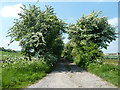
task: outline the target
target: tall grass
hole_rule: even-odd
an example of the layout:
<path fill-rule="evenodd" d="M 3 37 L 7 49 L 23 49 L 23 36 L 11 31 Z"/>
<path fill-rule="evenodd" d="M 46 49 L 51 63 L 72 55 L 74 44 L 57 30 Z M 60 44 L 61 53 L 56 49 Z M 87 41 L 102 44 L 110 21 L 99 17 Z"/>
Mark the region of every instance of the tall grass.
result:
<path fill-rule="evenodd" d="M 89 70 L 92 74 L 93 73 L 107 81 L 108 81 L 117 86 L 118 86 L 118 72 L 119 70 L 118 65 L 116 66 L 109 64 L 101 64 L 103 65 L 97 64 L 90 64 L 88 67 L 88 72 Z"/>
<path fill-rule="evenodd" d="M 7 68 L 3 68 L 2 73 L 2 87 L 5 88 L 22 88 L 28 85 L 29 84 L 33 83 L 37 80 L 41 79 L 42 77 L 46 75 L 46 73 L 47 73 L 51 71 L 50 66 L 46 65 L 48 64 L 44 64 L 40 61 L 35 61 L 37 62 L 33 61 L 35 62 L 30 63 L 32 62 L 24 63 L 25 64 L 19 63 L 18 63 L 13 66 L 8 66 Z"/>

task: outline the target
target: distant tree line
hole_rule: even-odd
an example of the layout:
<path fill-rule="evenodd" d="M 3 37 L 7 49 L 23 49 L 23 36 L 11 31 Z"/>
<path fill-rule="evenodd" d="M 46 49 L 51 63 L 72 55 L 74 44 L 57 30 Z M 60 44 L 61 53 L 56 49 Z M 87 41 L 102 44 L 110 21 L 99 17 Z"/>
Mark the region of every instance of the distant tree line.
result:
<path fill-rule="evenodd" d="M 11 52 L 17 52 L 17 51 L 10 49 L 5 49 L 4 47 L 0 47 L 0 51 Z"/>

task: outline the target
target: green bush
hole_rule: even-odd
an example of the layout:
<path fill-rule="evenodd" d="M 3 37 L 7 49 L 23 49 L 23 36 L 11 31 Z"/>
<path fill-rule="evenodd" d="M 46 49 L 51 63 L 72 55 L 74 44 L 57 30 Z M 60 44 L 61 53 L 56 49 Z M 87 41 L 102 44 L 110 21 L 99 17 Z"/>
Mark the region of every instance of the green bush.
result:
<path fill-rule="evenodd" d="M 71 62 L 73 62 L 73 58 L 71 53 L 72 53 L 73 46 L 72 46 L 70 42 L 69 41 L 66 45 L 65 43 L 64 49 L 62 53 L 62 57 L 63 57 L 67 60 Z"/>
<path fill-rule="evenodd" d="M 45 58 L 43 62 L 45 61 L 50 67 L 54 66 L 57 62 L 58 58 L 52 55 L 53 54 L 46 53 L 45 56 Z"/>
<path fill-rule="evenodd" d="M 74 48 L 72 54 L 72 55 L 74 58 L 73 59 L 76 64 L 82 67 L 87 68 L 87 66 L 91 63 L 102 63 L 102 52 L 98 49 L 96 44 L 92 43 L 88 44 L 84 46 L 82 46 L 78 48 Z"/>
<path fill-rule="evenodd" d="M 112 83 L 117 86 L 118 86 L 118 73 L 119 69 L 118 71 L 118 65 L 116 66 L 109 64 L 99 64 L 91 63 L 93 64 L 89 64 L 89 66 L 87 68 L 88 72 L 89 70 L 90 72 L 95 74 L 108 81 Z"/>

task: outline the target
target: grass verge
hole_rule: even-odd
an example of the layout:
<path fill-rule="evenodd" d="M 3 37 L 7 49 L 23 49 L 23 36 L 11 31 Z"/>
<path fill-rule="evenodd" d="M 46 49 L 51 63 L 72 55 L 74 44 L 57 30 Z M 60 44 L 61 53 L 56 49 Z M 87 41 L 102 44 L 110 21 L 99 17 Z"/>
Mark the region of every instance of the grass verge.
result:
<path fill-rule="evenodd" d="M 44 64 L 40 61 L 36 61 L 38 62 L 34 62 L 29 64 L 27 63 L 23 68 L 23 65 L 19 63 L 20 64 L 15 64 L 14 66 L 10 66 L 6 68 L 3 68 L 2 73 L 2 88 L 22 88 L 28 86 L 28 85 L 33 83 L 37 80 L 41 79 L 43 77 L 49 72 L 51 71 L 51 67 L 46 64 Z"/>
<path fill-rule="evenodd" d="M 95 74 L 100 77 L 104 79 L 105 80 L 110 82 L 116 86 L 118 86 L 118 65 L 116 66 L 109 64 L 102 64 L 104 65 L 96 64 L 90 64 L 88 67 L 88 71 L 94 74 Z"/>

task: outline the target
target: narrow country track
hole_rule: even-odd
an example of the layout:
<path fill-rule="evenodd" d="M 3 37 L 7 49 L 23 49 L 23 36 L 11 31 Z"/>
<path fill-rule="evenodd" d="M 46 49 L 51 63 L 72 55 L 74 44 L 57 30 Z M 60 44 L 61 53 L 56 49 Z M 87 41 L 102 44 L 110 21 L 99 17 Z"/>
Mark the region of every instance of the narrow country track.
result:
<path fill-rule="evenodd" d="M 97 76 L 88 72 L 87 71 L 82 69 L 79 67 L 78 67 L 73 63 L 69 63 L 65 60 L 64 59 L 60 61 L 54 71 L 53 71 L 45 77 L 44 78 L 40 80 L 36 83 L 30 86 L 27 87 L 30 88 L 117 88 L 117 87 L 113 85 L 106 81 L 105 81 Z M 72 69 L 70 70 L 68 70 L 65 65 L 67 65 L 65 64 L 70 65 L 68 66 Z"/>

